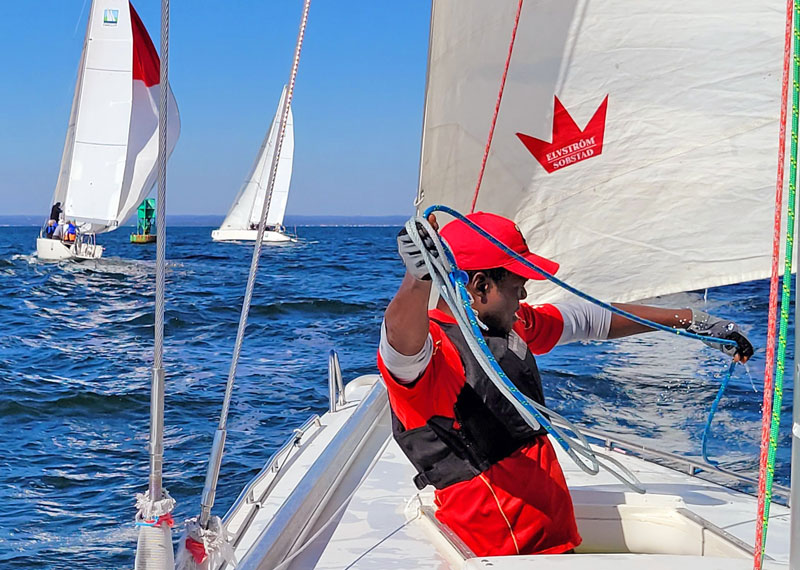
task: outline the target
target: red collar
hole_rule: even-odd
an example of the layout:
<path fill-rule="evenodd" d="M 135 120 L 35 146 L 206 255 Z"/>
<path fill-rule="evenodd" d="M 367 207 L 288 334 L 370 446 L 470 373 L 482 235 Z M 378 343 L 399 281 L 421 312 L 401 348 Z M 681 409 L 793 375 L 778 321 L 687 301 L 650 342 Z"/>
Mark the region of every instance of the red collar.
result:
<path fill-rule="evenodd" d="M 456 324 L 456 320 L 448 314 L 437 308 L 435 308 L 429 311 L 429 317 L 443 323 L 448 324 Z"/>

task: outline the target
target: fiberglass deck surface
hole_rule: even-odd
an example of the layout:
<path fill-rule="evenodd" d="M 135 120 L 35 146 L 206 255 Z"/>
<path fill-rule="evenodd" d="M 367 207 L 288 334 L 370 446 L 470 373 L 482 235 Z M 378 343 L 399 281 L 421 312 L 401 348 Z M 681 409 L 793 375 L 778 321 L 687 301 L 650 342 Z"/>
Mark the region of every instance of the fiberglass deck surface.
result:
<path fill-rule="evenodd" d="M 429 526 L 422 525 L 418 517 L 410 520 L 405 515 L 409 501 L 415 501 L 418 492 L 411 482 L 415 471 L 392 439 L 380 460 L 354 496 L 316 566 L 321 569 L 356 569 L 395 568 L 444 569 L 453 567 L 432 539 Z M 581 470 L 559 449 L 559 459 L 562 465 L 576 505 L 606 504 L 620 502 L 637 505 L 683 506 L 749 545 L 753 542 L 757 502 L 755 498 L 631 456 L 621 455 L 617 458 L 636 474 L 648 490 L 647 495 L 639 495 L 630 491 L 605 471 L 592 477 Z M 766 553 L 778 562 L 788 562 L 789 509 L 773 503 Z M 732 568 L 733 559 L 713 559 L 689 556 L 684 557 L 662 556 L 652 558 L 651 563 L 670 565 L 681 559 L 683 568 Z M 618 567 L 634 562 L 636 555 L 601 555 Z M 430 488 L 420 494 L 423 503 L 432 504 L 432 493 Z M 751 562 L 743 559 L 743 567 L 750 567 Z M 580 559 L 598 555 L 575 555 Z M 497 569 L 498 560 L 493 558 L 493 565 Z"/>

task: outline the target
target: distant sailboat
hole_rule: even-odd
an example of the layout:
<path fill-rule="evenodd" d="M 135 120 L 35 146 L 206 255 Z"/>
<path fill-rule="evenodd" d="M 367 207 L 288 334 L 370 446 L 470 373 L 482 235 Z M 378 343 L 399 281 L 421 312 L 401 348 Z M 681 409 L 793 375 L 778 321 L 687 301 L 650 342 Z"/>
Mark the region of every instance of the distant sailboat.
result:
<path fill-rule="evenodd" d="M 61 224 L 72 222 L 78 227 L 75 239 L 69 242 L 47 237 L 44 230 L 37 240 L 37 256 L 43 260 L 94 259 L 101 257 L 103 248 L 95 243 L 96 234 L 115 230 L 134 212 L 155 183 L 158 142 L 158 110 L 160 65 L 157 52 L 142 22 L 131 4 L 124 0 L 106 0 L 102 3 L 92 2 L 58 180 L 51 203 L 63 203 L 63 218 L 56 221 Z M 168 135 L 168 152 L 172 151 L 179 135 L 180 123 L 176 101 L 170 89 L 168 101 L 169 126 Z"/>
<path fill-rule="evenodd" d="M 282 224 L 286 208 L 292 171 L 294 143 L 293 120 L 290 108 L 272 193 L 268 198 L 270 170 L 273 160 L 280 128 L 281 112 L 288 91 L 284 87 L 279 105 L 269 131 L 262 144 L 255 162 L 225 219 L 219 229 L 212 231 L 212 240 L 217 241 L 255 241 L 265 198 L 269 199 L 269 208 L 266 220 L 266 229 L 263 236 L 262 242 L 280 242 L 295 241 L 293 237 L 287 234 Z"/>

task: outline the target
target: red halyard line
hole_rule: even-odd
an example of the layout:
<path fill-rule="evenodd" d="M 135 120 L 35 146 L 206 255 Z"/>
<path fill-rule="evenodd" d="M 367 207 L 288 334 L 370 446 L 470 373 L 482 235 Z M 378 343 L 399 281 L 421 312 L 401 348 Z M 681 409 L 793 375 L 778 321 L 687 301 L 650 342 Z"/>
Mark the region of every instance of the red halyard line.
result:
<path fill-rule="evenodd" d="M 471 206 L 470 213 L 474 213 L 476 204 L 492 142 L 494 132 L 503 94 L 510 63 L 523 4 L 523 0 L 519 0 L 512 34 L 498 95 L 488 137 L 477 182 L 474 195 Z"/>
<path fill-rule="evenodd" d="M 758 513 L 756 523 L 756 537 L 754 547 L 754 570 L 760 570 L 763 562 L 763 518 L 765 510 L 767 463 L 769 448 L 769 440 L 773 393 L 773 375 L 775 356 L 778 292 L 778 269 L 779 265 L 785 153 L 789 74 L 791 56 L 793 0 L 787 0 L 782 84 L 781 89 L 781 106 L 779 130 L 779 144 L 775 202 L 773 244 L 769 304 L 767 341 L 764 384 L 764 393 L 762 409 L 762 426 L 758 494 Z"/>

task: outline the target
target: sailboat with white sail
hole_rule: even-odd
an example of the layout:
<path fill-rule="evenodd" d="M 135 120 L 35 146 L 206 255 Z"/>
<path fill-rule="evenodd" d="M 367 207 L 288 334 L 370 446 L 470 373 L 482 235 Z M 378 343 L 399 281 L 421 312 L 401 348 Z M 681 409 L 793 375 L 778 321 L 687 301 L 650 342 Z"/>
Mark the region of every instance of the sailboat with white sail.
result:
<path fill-rule="evenodd" d="M 771 194 L 779 131 L 782 22 L 780 11 L 743 1 L 672 2 L 610 0 L 606 2 L 433 0 L 418 206 L 444 204 L 465 211 L 478 207 L 516 219 L 533 249 L 560 263 L 566 281 L 603 299 L 621 301 L 766 277 L 769 273 Z M 224 414 L 216 434 L 199 527 L 181 542 L 192 554 L 179 560 L 180 568 L 278 568 L 517 569 L 535 567 L 577 569 L 743 569 L 753 567 L 756 498 L 732 487 L 753 480 L 700 461 L 626 442 L 612 434 L 587 431 L 595 450 L 616 449 L 620 463 L 637 476 L 648 492 L 636 494 L 606 472 L 590 477 L 559 452 L 583 541 L 576 555 L 478 557 L 436 516 L 433 492 L 412 484 L 416 471 L 391 437 L 391 420 L 385 388 L 377 375 L 362 376 L 345 385 L 334 352 L 329 361 L 330 410 L 308 418 L 272 456 L 221 520 L 209 516 L 225 438 Z M 800 568 L 800 520 L 797 509 L 773 503 L 764 568 Z M 777 494 L 798 496 L 800 454 L 794 452 L 792 489 L 775 489 Z M 565 295 L 558 289 L 538 288 L 534 300 L 549 301 Z M 796 388 L 794 446 L 800 450 Z M 245 308 L 239 330 L 247 325 Z"/>
<path fill-rule="evenodd" d="M 157 171 L 159 67 L 158 55 L 145 27 L 132 5 L 126 0 L 92 1 L 58 179 L 51 203 L 63 204 L 63 218 L 55 221 L 63 226 L 73 223 L 78 231 L 67 240 L 54 237 L 44 229 L 37 240 L 37 256 L 44 261 L 95 259 L 101 257 L 104 248 L 96 243 L 96 234 L 115 230 L 130 217 L 155 184 Z M 170 88 L 168 110 L 170 114 L 168 145 L 171 153 L 179 136 L 180 124 L 176 101 Z"/>
<path fill-rule="evenodd" d="M 285 129 L 285 133 L 271 192 L 269 187 L 270 179 L 270 170 L 276 152 L 283 106 L 287 96 L 287 88 L 284 86 L 275 116 L 259 150 L 257 157 L 230 210 L 220 227 L 211 233 L 213 241 L 256 241 L 258 233 L 258 226 L 261 220 L 262 206 L 266 198 L 268 205 L 265 230 L 262 238 L 262 242 L 281 242 L 296 241 L 283 226 L 284 217 L 288 199 L 292 172 L 294 145 L 293 117 L 290 107 Z"/>

